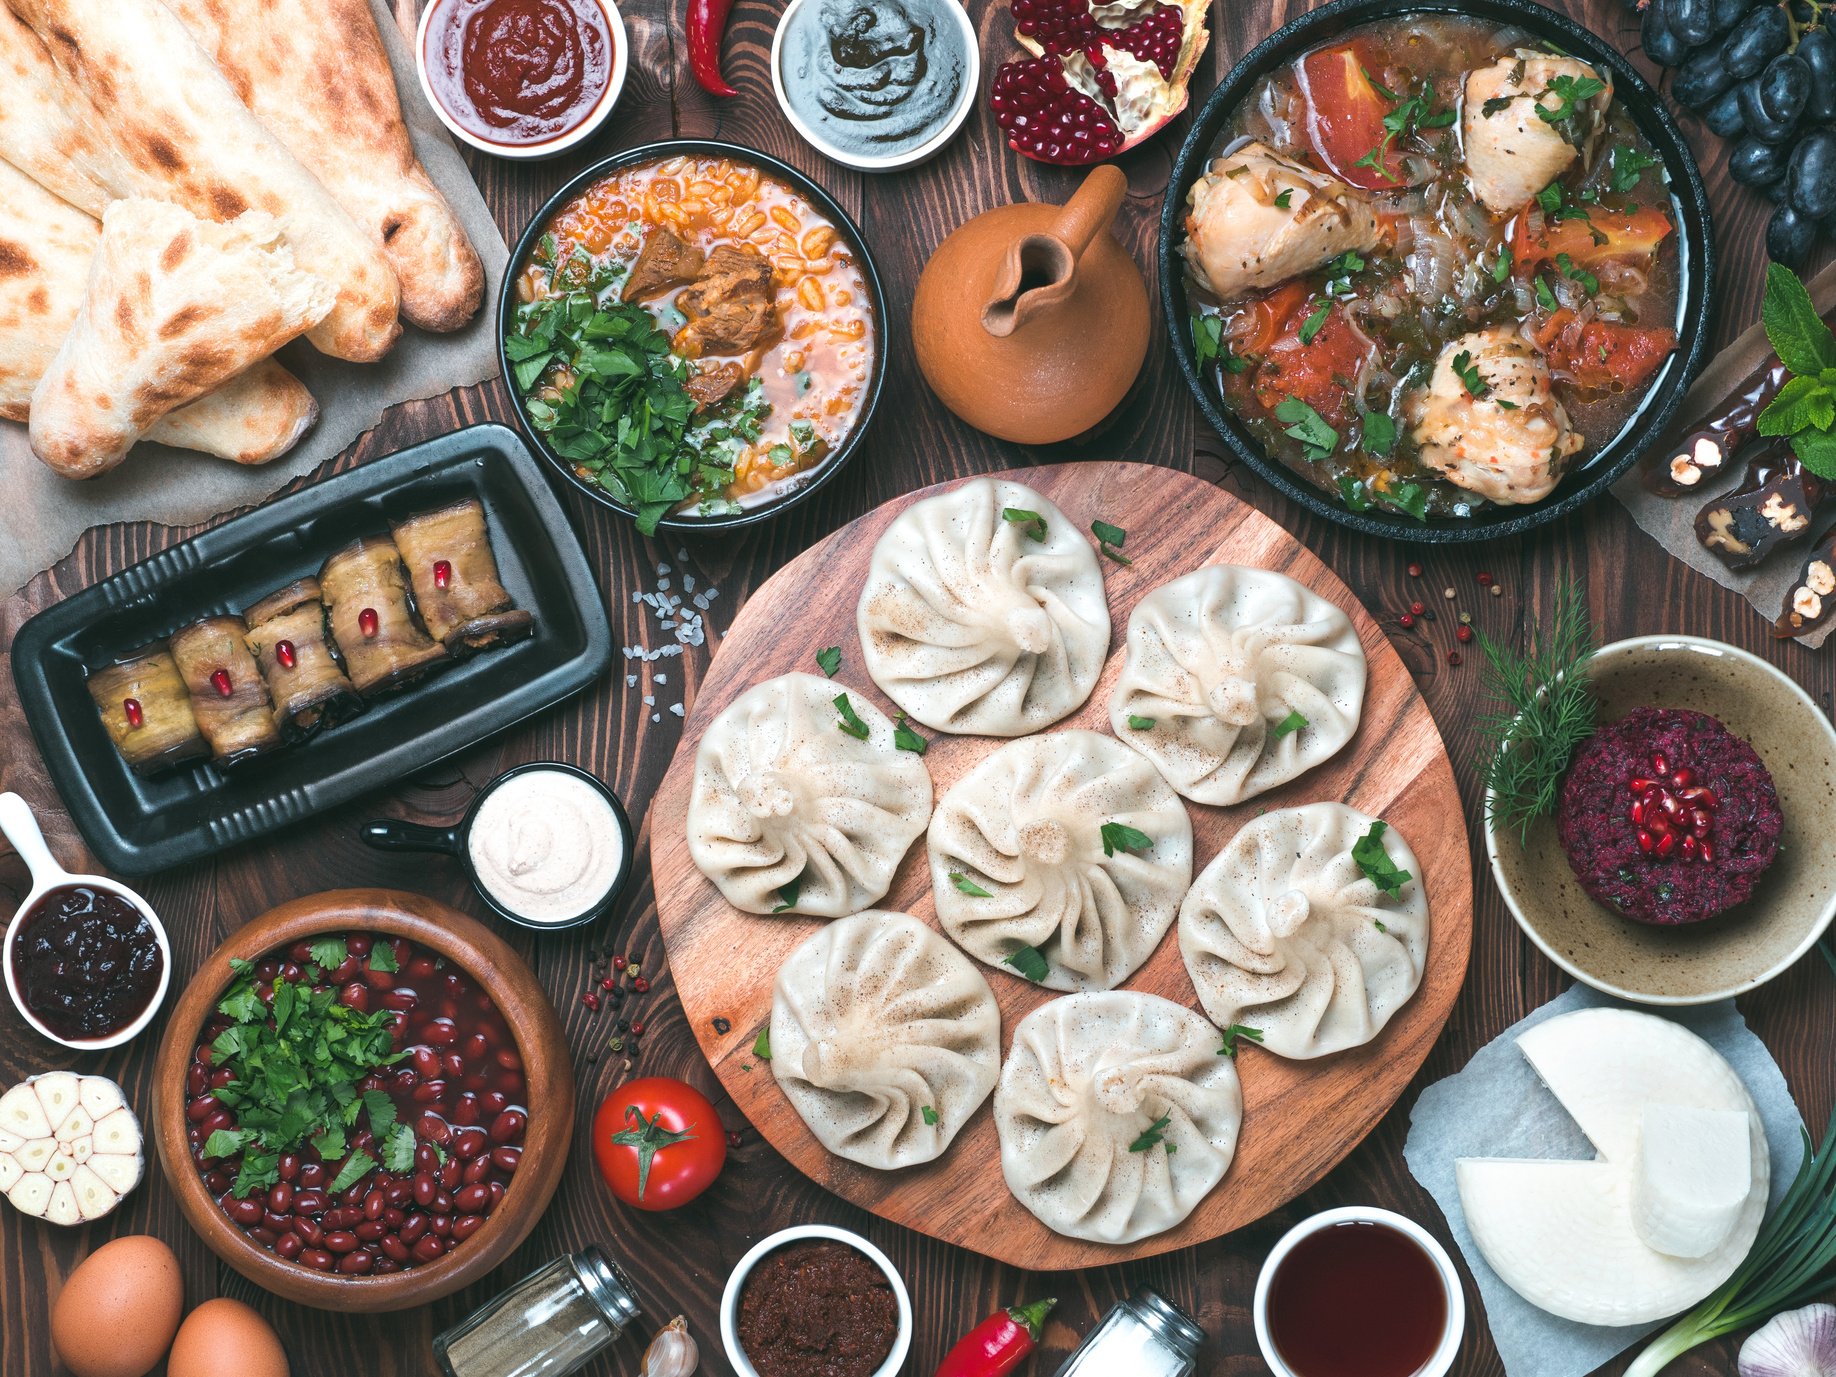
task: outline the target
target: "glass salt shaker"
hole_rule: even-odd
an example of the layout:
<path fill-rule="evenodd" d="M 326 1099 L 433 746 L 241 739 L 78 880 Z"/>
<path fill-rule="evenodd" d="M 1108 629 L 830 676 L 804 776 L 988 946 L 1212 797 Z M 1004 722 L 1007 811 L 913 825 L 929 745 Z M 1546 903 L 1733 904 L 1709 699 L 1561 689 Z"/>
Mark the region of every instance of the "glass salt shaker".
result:
<path fill-rule="evenodd" d="M 1142 1287 L 1130 1298 L 1118 1304 L 1059 1369 L 1055 1377 L 1192 1377 L 1205 1334 L 1189 1316 L 1148 1287 Z"/>
<path fill-rule="evenodd" d="M 563 1255 L 528 1276 L 434 1339 L 434 1354 L 443 1377 L 568 1377 L 613 1343 L 642 1314 L 630 1279 L 594 1245 L 574 1255 Z"/>

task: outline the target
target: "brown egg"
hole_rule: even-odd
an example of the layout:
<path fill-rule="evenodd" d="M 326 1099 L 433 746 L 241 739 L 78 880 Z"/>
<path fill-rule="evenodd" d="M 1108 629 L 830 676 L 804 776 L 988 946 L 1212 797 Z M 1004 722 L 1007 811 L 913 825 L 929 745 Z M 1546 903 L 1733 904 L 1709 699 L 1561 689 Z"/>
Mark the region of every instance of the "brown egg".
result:
<path fill-rule="evenodd" d="M 278 1336 L 258 1312 L 239 1301 L 219 1297 L 202 1303 L 187 1316 L 171 1347 L 167 1370 L 168 1377 L 289 1377 L 289 1363 Z"/>
<path fill-rule="evenodd" d="M 66 1279 L 51 1311 L 51 1338 L 57 1354 L 76 1377 L 142 1377 L 156 1367 L 172 1342 L 183 1312 L 183 1283 L 178 1261 L 168 1245 L 151 1236 L 128 1236 L 110 1241 L 90 1254 Z"/>

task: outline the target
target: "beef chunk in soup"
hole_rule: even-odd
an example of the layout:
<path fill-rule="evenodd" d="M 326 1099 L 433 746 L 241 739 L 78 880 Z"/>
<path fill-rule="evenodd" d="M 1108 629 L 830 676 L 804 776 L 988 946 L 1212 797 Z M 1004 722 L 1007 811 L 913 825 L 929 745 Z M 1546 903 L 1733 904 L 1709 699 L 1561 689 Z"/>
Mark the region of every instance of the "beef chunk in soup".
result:
<path fill-rule="evenodd" d="M 692 285 L 677 296 L 676 305 L 691 317 L 691 322 L 681 333 L 680 340 L 695 353 L 738 354 L 751 350 L 775 332 L 778 324 L 772 298 L 772 267 L 770 261 L 750 246 L 718 245 Z"/>
<path fill-rule="evenodd" d="M 666 228 L 658 227 L 648 232 L 622 292 L 622 299 L 627 302 L 639 301 L 669 287 L 692 281 L 702 271 L 705 259 L 701 251 L 686 243 Z"/>
<path fill-rule="evenodd" d="M 1592 143 L 1600 128 L 1600 118 L 1613 98 L 1610 86 L 1591 66 L 1575 59 L 1518 51 L 1466 76 L 1462 135 L 1467 174 L 1475 194 L 1491 211 L 1505 215 L 1528 205 L 1536 194 L 1567 170 Z"/>
<path fill-rule="evenodd" d="M 704 368 L 690 376 L 684 383 L 684 389 L 696 403 L 697 412 L 705 412 L 718 406 L 744 384 L 747 374 L 738 363 L 729 362 L 712 368 Z"/>
<path fill-rule="evenodd" d="M 1194 276 L 1225 301 L 1249 291 L 1272 288 L 1349 250 L 1368 250 L 1383 238 L 1369 197 L 1339 179 L 1281 156 L 1260 142 L 1251 142 L 1222 158 L 1191 189 L 1185 253 Z"/>

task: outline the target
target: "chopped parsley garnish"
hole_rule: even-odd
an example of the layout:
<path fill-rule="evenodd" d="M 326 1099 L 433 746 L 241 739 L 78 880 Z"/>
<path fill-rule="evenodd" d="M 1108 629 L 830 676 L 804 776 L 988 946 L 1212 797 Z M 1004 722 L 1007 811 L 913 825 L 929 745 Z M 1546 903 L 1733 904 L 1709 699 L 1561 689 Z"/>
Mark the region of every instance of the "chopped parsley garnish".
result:
<path fill-rule="evenodd" d="M 1049 965 L 1041 952 L 1036 948 L 1029 945 L 1021 947 L 1004 958 L 1004 963 L 1026 979 L 1034 983 L 1040 983 L 1049 975 Z"/>
<path fill-rule="evenodd" d="M 1609 156 L 1611 191 L 1624 196 L 1634 190 L 1641 180 L 1644 171 L 1661 165 L 1661 160 L 1629 145 L 1615 145 Z"/>
<path fill-rule="evenodd" d="M 1310 345 L 1326 323 L 1332 308 L 1332 303 L 1330 299 L 1321 304 L 1318 309 L 1309 315 L 1302 324 L 1298 333 L 1299 343 L 1304 346 Z"/>
<path fill-rule="evenodd" d="M 778 913 L 789 911 L 795 907 L 798 902 L 803 877 L 801 873 L 778 889 L 779 902 L 771 912 Z"/>
<path fill-rule="evenodd" d="M 1390 172 L 1386 162 L 1387 156 L 1396 141 L 1427 129 L 1446 128 L 1454 123 L 1456 115 L 1452 109 L 1433 111 L 1434 99 L 1433 81 L 1424 81 L 1420 91 L 1406 99 L 1401 99 L 1383 119 L 1384 135 L 1380 142 L 1355 163 L 1353 167 L 1368 167 L 1387 181 L 1397 183 L 1401 180 Z M 1366 77 L 1375 89 L 1387 99 L 1398 102 L 1396 93 L 1388 91 L 1372 79 L 1367 71 Z"/>
<path fill-rule="evenodd" d="M 1559 308 L 1559 302 L 1546 278 L 1539 274 L 1535 280 L 1535 289 L 1538 303 L 1544 310 L 1553 312 Z"/>
<path fill-rule="evenodd" d="M 1349 475 L 1340 475 L 1337 481 L 1341 497 L 1348 509 L 1356 514 L 1371 510 L 1373 504 L 1366 491 L 1366 486 L 1363 480 Z"/>
<path fill-rule="evenodd" d="M 768 1026 L 761 1029 L 754 1043 L 752 1049 L 753 1056 L 762 1061 L 770 1061 L 772 1057 L 769 1028 Z"/>
<path fill-rule="evenodd" d="M 1009 507 L 1003 509 L 1003 517 L 1006 521 L 1020 526 L 1025 536 L 1034 541 L 1042 542 L 1046 539 L 1047 531 L 1046 521 L 1040 513 L 1029 510 Z"/>
<path fill-rule="evenodd" d="M 1482 376 L 1469 351 L 1463 350 L 1456 354 L 1451 363 L 1452 369 L 1461 380 L 1468 394 L 1475 399 L 1482 399 L 1489 394 L 1490 388 Z"/>
<path fill-rule="evenodd" d="M 1387 413 L 1372 411 L 1362 415 L 1360 426 L 1362 447 L 1368 452 L 1385 458 L 1392 452 L 1397 436 L 1396 424 Z"/>
<path fill-rule="evenodd" d="M 1396 866 L 1381 841 L 1388 825 L 1380 820 L 1373 820 L 1369 831 L 1354 843 L 1351 854 L 1354 861 L 1363 873 L 1384 893 L 1394 898 L 1413 877 L 1411 873 Z"/>
<path fill-rule="evenodd" d="M 1336 448 L 1340 438 L 1337 431 L 1310 405 L 1296 397 L 1288 396 L 1281 400 L 1275 410 L 1276 418 L 1287 423 L 1284 433 L 1299 442 L 1305 450 L 1307 459 L 1315 461 L 1328 457 Z"/>
<path fill-rule="evenodd" d="M 816 660 L 825 677 L 832 678 L 839 669 L 842 658 L 842 649 L 838 646 L 828 646 L 817 651 Z"/>
<path fill-rule="evenodd" d="M 1278 208 L 1286 210 L 1291 208 L 1292 188 L 1285 188 L 1273 198 L 1273 204 Z"/>
<path fill-rule="evenodd" d="M 385 940 L 374 942 L 370 955 L 369 970 L 379 973 L 394 973 L 400 969 L 393 944 Z"/>
<path fill-rule="evenodd" d="M 985 898 L 993 897 L 991 893 L 970 879 L 963 872 L 949 872 L 949 879 L 956 890 L 971 897 Z"/>
<path fill-rule="evenodd" d="M 1118 849 L 1128 852 L 1142 852 L 1152 848 L 1152 839 L 1146 833 L 1127 825 L 1113 822 L 1106 822 L 1101 825 L 1100 833 L 1105 856 L 1113 856 Z"/>
<path fill-rule="evenodd" d="M 1237 1055 L 1239 1038 L 1260 1044 L 1265 1040 L 1261 1030 L 1251 1026 L 1234 1023 L 1222 1031 L 1224 1040 L 1217 1055 L 1233 1058 Z"/>
<path fill-rule="evenodd" d="M 939 1116 L 935 1108 L 929 1105 L 921 1106 L 921 1113 L 924 1123 L 928 1126 L 936 1126 L 939 1122 Z"/>
<path fill-rule="evenodd" d="M 1127 718 L 1127 726 L 1133 730 L 1151 730 L 1156 724 L 1156 718 L 1130 714 Z"/>
<path fill-rule="evenodd" d="M 906 714 L 900 711 L 895 722 L 894 743 L 896 749 L 923 755 L 928 748 L 929 740 L 907 725 Z"/>
<path fill-rule="evenodd" d="M 1550 183 L 1537 193 L 1535 198 L 1539 207 L 1552 222 L 1559 223 L 1573 218 L 1586 222 L 1591 237 L 1597 245 L 1605 245 L 1609 238 L 1592 224 L 1590 215 L 1585 206 L 1569 199 L 1560 181 Z"/>
<path fill-rule="evenodd" d="M 1093 521 L 1091 529 L 1098 542 L 1101 553 L 1114 561 L 1124 565 L 1132 565 L 1132 559 L 1120 552 L 1126 541 L 1126 530 L 1099 519 Z"/>
<path fill-rule="evenodd" d="M 1500 244 L 1492 270 L 1492 276 L 1495 282 L 1503 284 L 1510 276 L 1513 264 L 1513 255 L 1509 244 Z"/>
<path fill-rule="evenodd" d="M 342 965 L 348 956 L 348 949 L 344 938 L 336 936 L 317 940 L 311 943 L 309 949 L 309 960 L 323 971 L 335 970 Z"/>
<path fill-rule="evenodd" d="M 768 447 L 765 455 L 771 464 L 781 467 L 794 463 L 795 456 L 790 446 L 781 442 Z"/>
<path fill-rule="evenodd" d="M 1132 1142 L 1128 1148 L 1131 1153 L 1146 1152 L 1164 1141 L 1165 1132 L 1170 1124 L 1170 1114 L 1161 1116 Z"/>
<path fill-rule="evenodd" d="M 1377 931 L 1381 934 L 1388 935 L 1390 931 L 1386 924 L 1383 923 L 1381 919 L 1373 919 Z"/>
<path fill-rule="evenodd" d="M 1596 275 L 1578 266 L 1567 252 L 1557 254 L 1557 265 L 1563 275 L 1576 282 L 1589 296 L 1596 295 L 1599 291 L 1599 281 Z"/>
<path fill-rule="evenodd" d="M 329 1190 L 333 1195 L 347 1190 L 379 1165 L 376 1159 L 361 1150 L 351 1154 L 330 1185 Z"/>
<path fill-rule="evenodd" d="M 1273 736 L 1278 740 L 1309 726 L 1309 720 L 1297 710 L 1291 710 L 1283 719 L 1273 727 Z"/>
<path fill-rule="evenodd" d="M 1427 490 L 1424 485 L 1411 481 L 1392 484 L 1382 495 L 1386 502 L 1419 521 L 1426 522 Z"/>
<path fill-rule="evenodd" d="M 1579 77 L 1566 73 L 1553 76 L 1535 106 L 1538 114 L 1544 121 L 1553 125 L 1569 119 L 1578 112 L 1580 106 L 1608 89 L 1605 82 L 1594 76 Z M 1553 98 L 1557 102 L 1553 107 L 1542 104 L 1545 98 Z"/>
<path fill-rule="evenodd" d="M 871 734 L 869 726 L 861 719 L 851 702 L 848 694 L 844 692 L 833 699 L 833 704 L 840 715 L 837 725 L 844 733 L 861 740 L 867 740 Z"/>

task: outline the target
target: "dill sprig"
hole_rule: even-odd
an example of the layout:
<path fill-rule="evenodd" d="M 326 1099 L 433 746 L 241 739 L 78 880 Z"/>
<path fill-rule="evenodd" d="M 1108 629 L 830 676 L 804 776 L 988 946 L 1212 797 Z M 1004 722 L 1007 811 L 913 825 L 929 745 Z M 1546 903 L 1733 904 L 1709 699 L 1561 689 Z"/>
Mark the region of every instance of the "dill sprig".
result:
<path fill-rule="evenodd" d="M 1572 579 L 1557 588 L 1551 626 L 1532 631 L 1527 653 L 1496 643 L 1481 631 L 1476 637 L 1487 662 L 1482 679 L 1484 690 L 1504 707 L 1477 723 L 1483 751 L 1482 781 L 1487 793 L 1487 825 L 1515 828 L 1526 845 L 1531 824 L 1553 810 L 1574 749 L 1595 731 L 1597 705 L 1591 682 L 1590 661 L 1597 647 L 1581 583 Z"/>

